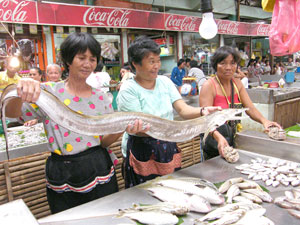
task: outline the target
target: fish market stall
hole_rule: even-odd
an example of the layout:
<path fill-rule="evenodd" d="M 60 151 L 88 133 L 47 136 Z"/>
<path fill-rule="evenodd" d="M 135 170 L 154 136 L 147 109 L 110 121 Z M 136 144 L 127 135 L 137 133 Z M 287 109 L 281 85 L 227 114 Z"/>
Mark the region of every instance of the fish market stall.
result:
<path fill-rule="evenodd" d="M 48 151 L 47 144 L 47 140 L 42 123 L 39 123 L 30 127 L 20 126 L 8 128 L 8 141 L 9 155 L 10 159 L 16 158 L 18 157 L 30 155 L 41 152 Z M 8 159 L 5 150 L 5 141 L 3 133 L 0 137 L 0 162 Z"/>
<path fill-rule="evenodd" d="M 85 204 L 38 220 L 40 224 L 51 225 L 62 224 L 66 225 L 70 224 L 74 225 L 87 224 L 136 224 L 135 222 L 125 217 L 119 218 L 115 217 L 119 209 L 123 209 L 131 207 L 133 203 L 140 204 L 154 204 L 160 201 L 150 196 L 146 190 L 142 188 L 144 185 L 137 186 Z M 243 164 L 250 163 L 252 159 L 258 158 L 265 159 L 269 158 L 263 155 L 240 150 L 240 159 L 237 163 L 231 164 L 218 157 L 212 159 L 181 170 L 174 173 L 174 174 L 165 176 L 165 178 L 172 177 L 191 177 L 202 178 L 214 183 L 222 182 L 230 178 L 241 177 L 247 179 L 247 175 L 243 175 L 235 167 Z M 299 219 L 292 216 L 284 209 L 279 207 L 273 203 L 264 203 L 261 204 L 266 210 L 265 216 L 272 220 L 276 225 L 291 224 L 299 224 Z M 284 195 L 284 192 L 291 189 L 291 186 L 280 185 L 276 187 L 270 186 L 266 187 L 264 182 L 258 179 L 257 183 L 267 188 L 270 194 L 273 198 Z M 194 220 L 205 215 L 206 214 L 189 212 L 186 217 L 183 217 L 183 224 L 194 224 Z"/>
<path fill-rule="evenodd" d="M 294 138 L 287 136 L 285 141 L 277 141 L 269 138 L 268 135 L 262 132 L 247 130 L 237 133 L 235 140 L 238 148 L 248 151 L 275 157 L 282 159 L 289 160 L 297 162 L 300 162 L 300 138 Z"/>

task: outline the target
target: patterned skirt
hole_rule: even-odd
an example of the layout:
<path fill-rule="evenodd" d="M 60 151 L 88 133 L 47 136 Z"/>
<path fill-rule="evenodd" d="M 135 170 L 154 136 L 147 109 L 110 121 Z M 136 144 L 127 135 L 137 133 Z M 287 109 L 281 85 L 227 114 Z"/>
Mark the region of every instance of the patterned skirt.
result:
<path fill-rule="evenodd" d="M 168 142 L 159 140 L 149 137 L 138 137 L 129 135 L 127 146 L 127 156 L 125 159 L 125 164 L 123 169 L 124 173 L 125 183 L 125 187 L 128 188 L 139 184 L 144 182 L 148 180 L 154 179 L 155 177 L 169 174 L 181 168 L 181 153 L 175 142 Z"/>

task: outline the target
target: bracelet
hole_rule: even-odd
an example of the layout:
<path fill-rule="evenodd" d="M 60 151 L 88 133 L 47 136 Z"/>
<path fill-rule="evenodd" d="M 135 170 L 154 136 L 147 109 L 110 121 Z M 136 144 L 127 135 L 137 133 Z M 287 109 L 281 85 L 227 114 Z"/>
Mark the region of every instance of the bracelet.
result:
<path fill-rule="evenodd" d="M 203 111 L 205 108 L 206 107 L 202 107 L 200 110 L 200 116 L 203 116 Z"/>

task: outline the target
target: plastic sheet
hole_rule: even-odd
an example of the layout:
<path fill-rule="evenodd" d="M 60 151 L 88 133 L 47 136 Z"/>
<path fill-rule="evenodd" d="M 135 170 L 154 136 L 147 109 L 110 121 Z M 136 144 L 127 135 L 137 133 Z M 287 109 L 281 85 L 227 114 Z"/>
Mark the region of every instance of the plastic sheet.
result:
<path fill-rule="evenodd" d="M 274 8 L 271 26 L 269 36 L 271 54 L 275 56 L 279 56 L 292 54 L 300 50 L 300 37 L 299 33 L 300 29 L 300 1 L 294 0 L 276 0 Z"/>

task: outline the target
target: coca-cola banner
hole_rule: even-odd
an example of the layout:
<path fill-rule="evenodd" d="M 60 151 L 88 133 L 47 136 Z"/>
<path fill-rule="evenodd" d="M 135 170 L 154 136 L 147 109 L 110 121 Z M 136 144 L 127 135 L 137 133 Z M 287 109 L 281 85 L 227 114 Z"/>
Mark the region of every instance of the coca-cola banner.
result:
<path fill-rule="evenodd" d="M 24 23 L 34 23 L 34 24 L 38 23 L 36 11 L 36 2 L 31 1 L 27 1 L 7 0 L 0 0 L 0 20 L 3 22 Z"/>
<path fill-rule="evenodd" d="M 106 27 L 148 29 L 177 31 L 198 32 L 201 21 L 201 17 L 178 15 L 174 14 L 162 13 L 129 9 L 101 7 L 97 6 L 78 5 L 44 2 L 23 1 L 17 0 L 0 0 L 0 19 L 4 22 L 27 23 L 32 23 L 48 25 L 71 26 Z M 218 34 L 224 34 L 250 36 L 268 36 L 270 24 L 262 24 L 246 23 L 224 20 L 216 20 L 218 27 Z"/>

